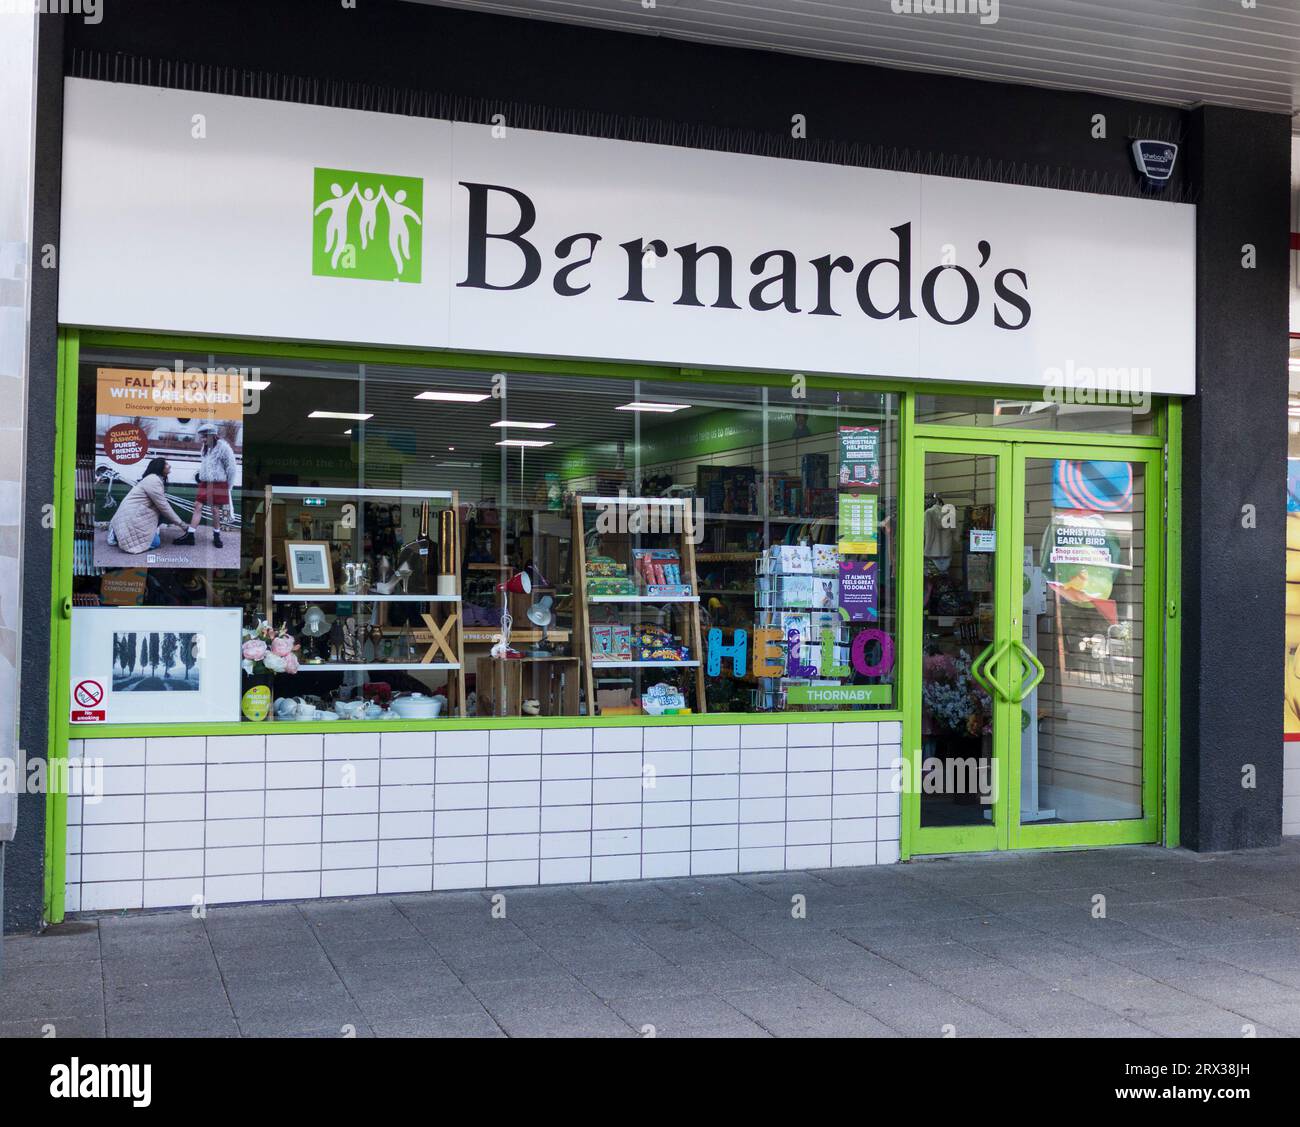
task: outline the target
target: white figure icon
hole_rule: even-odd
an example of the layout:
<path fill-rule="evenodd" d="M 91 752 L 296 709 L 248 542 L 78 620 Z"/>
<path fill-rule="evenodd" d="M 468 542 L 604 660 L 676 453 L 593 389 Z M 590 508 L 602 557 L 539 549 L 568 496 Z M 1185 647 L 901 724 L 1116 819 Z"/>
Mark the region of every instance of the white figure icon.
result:
<path fill-rule="evenodd" d="M 331 254 L 331 269 L 337 269 L 339 259 L 347 245 L 348 217 L 352 201 L 356 195 L 357 189 L 355 183 L 345 196 L 339 183 L 332 183 L 330 189 L 332 198 L 324 201 L 316 208 L 314 215 L 318 216 L 323 212 L 328 212 L 329 217 L 327 221 L 325 236 L 325 253 Z"/>
<path fill-rule="evenodd" d="M 377 221 L 378 206 L 380 201 L 379 197 L 375 195 L 374 189 L 368 187 L 359 195 L 360 213 L 360 231 L 361 249 L 366 249 L 370 240 L 374 237 Z M 358 188 L 354 183 L 353 192 Z"/>
<path fill-rule="evenodd" d="M 381 186 L 380 196 L 386 204 L 388 215 L 388 233 L 389 247 L 399 276 L 403 273 L 404 261 L 410 259 L 410 233 L 407 226 L 407 220 L 413 220 L 417 226 L 422 225 L 419 217 L 414 210 L 404 205 L 406 194 L 405 190 L 399 190 L 391 198 L 387 193 L 385 188 Z"/>

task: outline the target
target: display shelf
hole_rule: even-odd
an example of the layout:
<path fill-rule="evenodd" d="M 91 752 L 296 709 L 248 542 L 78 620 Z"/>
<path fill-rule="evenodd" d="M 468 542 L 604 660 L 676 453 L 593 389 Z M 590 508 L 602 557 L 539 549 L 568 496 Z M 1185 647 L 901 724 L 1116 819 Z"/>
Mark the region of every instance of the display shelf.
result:
<path fill-rule="evenodd" d="M 615 667 L 628 668 L 696 668 L 701 667 L 701 662 L 696 660 L 666 661 L 592 660 L 593 669 L 611 668 Z"/>
<path fill-rule="evenodd" d="M 456 663 L 412 662 L 332 663 L 300 663 L 299 674 L 306 672 L 337 672 L 355 670 L 376 670 L 383 669 L 396 671 L 439 670 L 460 670 L 462 665 Z"/>
<path fill-rule="evenodd" d="M 592 603 L 636 604 L 645 603 L 657 604 L 662 603 L 699 603 L 699 595 L 654 596 L 648 595 L 615 595 L 613 596 L 587 596 L 587 602 Z"/>
<path fill-rule="evenodd" d="M 275 486 L 267 486 L 267 492 L 273 497 L 363 497 L 400 498 L 422 500 L 455 500 L 455 491 L 438 491 L 352 487 L 327 487 Z"/>
<path fill-rule="evenodd" d="M 368 595 L 338 593 L 305 595 L 287 594 L 274 594 L 273 601 L 277 603 L 350 602 L 376 603 L 383 602 L 396 603 L 400 602 L 419 603 L 458 603 L 462 601 L 461 594 L 449 595 L 427 594 L 414 595 L 408 594 L 378 594 Z"/>

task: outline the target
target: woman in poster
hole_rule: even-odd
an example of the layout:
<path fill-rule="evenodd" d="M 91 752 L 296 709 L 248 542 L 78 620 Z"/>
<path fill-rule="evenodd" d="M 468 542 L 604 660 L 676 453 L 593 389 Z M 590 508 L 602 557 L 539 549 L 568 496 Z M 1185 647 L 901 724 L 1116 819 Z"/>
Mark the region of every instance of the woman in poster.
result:
<path fill-rule="evenodd" d="M 108 542 L 125 552 L 137 554 L 160 546 L 160 525 L 167 524 L 186 528 L 186 523 L 172 508 L 166 498 L 165 487 L 170 470 L 169 462 L 160 457 L 155 457 L 148 464 L 143 476 L 122 501 L 109 525 Z"/>
<path fill-rule="evenodd" d="M 197 490 L 193 519 L 185 534 L 176 541 L 177 546 L 195 545 L 197 528 L 202 523 L 205 507 L 210 508 L 213 532 L 213 546 L 218 549 L 224 548 L 220 532 L 220 512 L 231 503 L 230 488 L 238 471 L 237 460 L 229 443 L 219 435 L 217 427 L 211 423 L 205 423 L 198 428 L 203 444 L 199 469 L 196 476 Z"/>

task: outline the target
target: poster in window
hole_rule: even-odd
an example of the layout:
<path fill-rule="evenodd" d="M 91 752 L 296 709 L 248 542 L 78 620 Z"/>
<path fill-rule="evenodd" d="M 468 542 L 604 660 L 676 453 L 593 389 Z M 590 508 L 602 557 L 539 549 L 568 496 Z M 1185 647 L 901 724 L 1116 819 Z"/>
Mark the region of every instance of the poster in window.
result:
<path fill-rule="evenodd" d="M 880 482 L 879 442 L 881 429 L 877 426 L 842 426 L 838 428 L 839 444 L 839 488 L 868 487 L 878 487 Z"/>
<path fill-rule="evenodd" d="M 1132 464 L 1125 461 L 1109 461 L 1056 459 L 1053 470 L 1053 505 L 1054 509 L 1106 513 L 1125 513 L 1134 511 L 1134 477 Z"/>
<path fill-rule="evenodd" d="M 877 495 L 847 492 L 839 495 L 838 551 L 843 555 L 876 555 L 878 546 L 877 537 Z"/>
<path fill-rule="evenodd" d="M 242 375 L 237 369 L 161 368 L 150 370 L 102 368 L 97 370 L 95 447 L 94 566 L 101 568 L 136 568 L 237 569 L 240 565 L 240 518 L 237 501 L 242 471 L 243 422 Z"/>
<path fill-rule="evenodd" d="M 876 561 L 845 560 L 840 563 L 839 606 L 847 614 L 849 622 L 873 622 L 878 620 L 878 571 Z"/>

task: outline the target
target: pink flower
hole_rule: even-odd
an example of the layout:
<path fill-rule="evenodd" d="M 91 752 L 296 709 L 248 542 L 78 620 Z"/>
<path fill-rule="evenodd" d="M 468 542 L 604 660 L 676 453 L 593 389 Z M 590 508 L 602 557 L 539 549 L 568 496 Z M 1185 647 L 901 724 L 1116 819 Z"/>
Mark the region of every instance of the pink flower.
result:
<path fill-rule="evenodd" d="M 277 656 L 284 657 L 292 653 L 294 646 L 294 640 L 291 636 L 285 635 L 281 635 L 274 638 L 270 645 L 271 652 Z"/>
<path fill-rule="evenodd" d="M 246 659 L 254 662 L 263 660 L 267 653 L 267 647 L 265 642 L 257 638 L 253 638 L 244 642 L 242 648 L 242 656 Z"/>
<path fill-rule="evenodd" d="M 285 657 L 285 672 L 290 675 L 298 673 L 299 669 L 299 660 L 296 654 L 289 652 Z"/>

